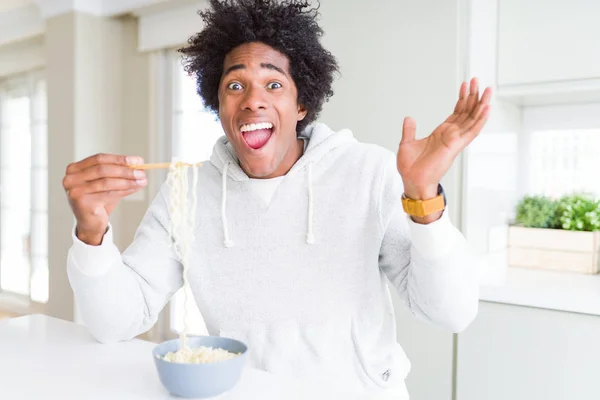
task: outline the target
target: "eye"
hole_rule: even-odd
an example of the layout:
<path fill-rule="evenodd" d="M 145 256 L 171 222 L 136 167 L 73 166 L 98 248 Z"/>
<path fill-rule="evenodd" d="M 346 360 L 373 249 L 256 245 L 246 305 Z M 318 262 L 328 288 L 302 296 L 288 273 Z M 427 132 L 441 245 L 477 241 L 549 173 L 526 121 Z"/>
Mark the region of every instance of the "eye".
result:
<path fill-rule="evenodd" d="M 277 89 L 282 88 L 282 87 L 281 83 L 277 82 L 270 82 L 267 86 L 268 89 Z"/>
<path fill-rule="evenodd" d="M 237 91 L 242 89 L 242 85 L 240 83 L 236 82 L 231 82 L 233 83 L 228 84 L 227 88 L 231 90 Z"/>

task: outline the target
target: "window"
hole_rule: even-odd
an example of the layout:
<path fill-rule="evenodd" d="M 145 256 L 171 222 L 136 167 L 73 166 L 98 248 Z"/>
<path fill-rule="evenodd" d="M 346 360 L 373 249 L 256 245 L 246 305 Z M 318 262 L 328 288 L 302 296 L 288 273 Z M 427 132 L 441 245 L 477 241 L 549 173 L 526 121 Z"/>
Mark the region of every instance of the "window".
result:
<path fill-rule="evenodd" d="M 591 103 L 554 106 L 529 106 L 523 107 L 498 101 L 494 106 L 494 118 L 490 120 L 479 137 L 466 149 L 467 159 L 464 171 L 463 212 L 462 228 L 468 241 L 479 254 L 489 256 L 488 260 L 503 260 L 507 244 L 507 225 L 514 217 L 516 204 L 523 197 L 529 195 L 544 195 L 554 198 L 577 192 L 588 193 L 600 198 L 600 180 L 597 175 L 600 170 L 600 104 Z"/>
<path fill-rule="evenodd" d="M 173 75 L 172 97 L 173 107 L 172 119 L 173 129 L 172 147 L 173 151 L 172 157 L 182 160 L 193 162 L 204 161 L 209 159 L 216 141 L 220 137 L 224 135 L 221 125 L 216 115 L 206 110 L 196 90 L 196 80 L 187 74 L 182 67 L 180 55 L 174 55 L 171 71 Z M 171 301 L 170 316 L 170 329 L 177 333 L 183 331 L 184 297 L 183 288 L 174 297 Z M 190 331 L 197 334 L 206 334 L 206 329 L 202 316 L 194 302 L 189 309 Z"/>
<path fill-rule="evenodd" d="M 523 138 L 523 145 L 520 156 L 524 174 L 520 187 L 519 195 L 546 195 L 552 197 L 558 197 L 576 192 L 585 192 L 600 197 L 600 180 L 596 177 L 600 167 L 600 102 L 576 105 L 525 107 L 523 111 L 521 131 Z"/>
<path fill-rule="evenodd" d="M 45 303 L 48 299 L 48 236 L 47 232 L 48 216 L 46 95 L 45 82 L 37 73 L 0 81 L 0 261 L 0 291 L 28 298 L 36 302 Z"/>
<path fill-rule="evenodd" d="M 597 175 L 600 170 L 600 124 L 598 129 L 567 130 L 540 130 L 532 132 L 531 139 L 531 156 L 529 160 L 529 175 L 527 191 L 533 194 L 545 195 L 556 198 L 566 194 L 577 192 L 586 192 L 596 196 L 600 196 L 600 180 Z"/>
<path fill-rule="evenodd" d="M 212 153 L 213 147 L 217 139 L 225 134 L 216 115 L 206 110 L 196 90 L 196 80 L 185 72 L 182 66 L 180 57 L 178 54 L 173 61 L 173 113 L 172 117 L 173 125 L 173 157 L 184 160 L 195 162 L 208 160 Z"/>

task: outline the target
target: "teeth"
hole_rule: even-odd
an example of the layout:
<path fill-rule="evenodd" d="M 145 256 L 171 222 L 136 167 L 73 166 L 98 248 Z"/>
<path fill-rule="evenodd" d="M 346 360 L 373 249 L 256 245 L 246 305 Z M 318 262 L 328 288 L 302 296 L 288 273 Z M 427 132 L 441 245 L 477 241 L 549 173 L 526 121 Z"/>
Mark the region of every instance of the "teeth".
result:
<path fill-rule="evenodd" d="M 264 123 L 248 124 L 244 125 L 240 128 L 241 132 L 247 132 L 262 129 L 271 129 L 273 128 L 273 124 L 269 122 L 262 122 Z"/>

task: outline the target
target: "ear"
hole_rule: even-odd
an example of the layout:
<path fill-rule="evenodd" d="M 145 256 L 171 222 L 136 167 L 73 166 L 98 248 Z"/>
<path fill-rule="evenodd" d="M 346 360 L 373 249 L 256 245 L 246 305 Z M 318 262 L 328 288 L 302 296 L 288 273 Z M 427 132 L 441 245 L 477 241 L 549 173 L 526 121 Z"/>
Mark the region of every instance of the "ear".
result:
<path fill-rule="evenodd" d="M 298 116 L 297 121 L 301 121 L 302 120 L 306 117 L 307 113 L 307 111 L 303 104 L 298 104 Z"/>

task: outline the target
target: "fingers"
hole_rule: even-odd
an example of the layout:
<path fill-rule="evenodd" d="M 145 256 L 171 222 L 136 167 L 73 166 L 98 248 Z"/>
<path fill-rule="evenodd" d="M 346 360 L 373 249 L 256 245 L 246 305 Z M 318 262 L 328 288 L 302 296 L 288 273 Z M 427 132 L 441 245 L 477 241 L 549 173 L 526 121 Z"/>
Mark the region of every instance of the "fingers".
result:
<path fill-rule="evenodd" d="M 401 143 L 407 142 L 415 140 L 416 134 L 416 122 L 413 118 L 409 117 L 406 117 L 403 122 Z"/>
<path fill-rule="evenodd" d="M 469 94 L 468 88 L 466 82 L 462 82 L 459 92 L 459 98 L 457 102 L 453 113 L 447 120 L 447 122 L 454 122 L 463 113 L 467 106 L 468 92 Z"/>
<path fill-rule="evenodd" d="M 129 179 L 127 180 L 141 181 L 146 180 L 146 176 L 143 170 L 135 170 L 129 167 L 115 164 L 97 164 L 71 174 L 67 174 L 63 180 L 63 187 L 68 190 L 95 180 L 106 178 Z"/>
<path fill-rule="evenodd" d="M 483 127 L 488 117 L 491 108 L 490 103 L 492 96 L 492 88 L 486 88 L 483 94 L 481 99 L 473 111 L 463 125 L 461 135 L 472 137 L 469 141 L 473 139 L 479 132 Z M 486 112 L 485 116 L 482 114 Z M 483 122 L 481 121 L 483 117 Z"/>
<path fill-rule="evenodd" d="M 66 173 L 69 174 L 75 173 L 96 165 L 111 164 L 124 166 L 142 164 L 144 160 L 140 157 L 136 156 L 129 156 L 109 154 L 105 154 L 101 153 L 87 158 L 78 162 L 70 164 L 67 168 Z"/>
<path fill-rule="evenodd" d="M 492 89 L 490 88 L 486 88 L 481 98 L 481 99 L 471 113 L 471 117 L 473 120 L 473 122 L 478 119 L 484 107 L 485 106 L 490 104 L 492 97 Z"/>
<path fill-rule="evenodd" d="M 99 193 L 112 194 L 113 192 L 124 191 L 135 191 L 147 185 L 147 181 L 138 181 L 126 179 L 106 178 L 102 178 L 67 190 L 70 198 L 73 199 L 86 195 Z"/>
<path fill-rule="evenodd" d="M 131 169 L 129 165 L 143 163 L 141 157 L 129 157 L 120 155 L 104 154 L 98 154 L 75 163 L 70 164 L 67 168 L 63 183 L 70 205 L 78 222 L 78 227 L 85 226 L 99 232 L 106 226 L 108 217 L 120 199 L 136 192 L 148 184 L 144 171 Z"/>
<path fill-rule="evenodd" d="M 120 155 L 104 154 L 97 154 L 97 155 L 89 157 L 79 162 L 71 164 L 67 169 L 67 173 L 63 180 L 63 186 L 71 200 L 76 200 L 82 196 L 89 194 L 106 192 L 109 193 L 123 191 L 129 191 L 134 192 L 147 185 L 147 180 L 145 172 L 140 170 L 134 170 L 128 166 L 132 164 L 143 163 L 143 160 L 139 157 L 132 156 L 128 157 Z M 129 192 L 122 195 L 130 194 Z"/>
<path fill-rule="evenodd" d="M 445 121 L 454 125 L 460 135 L 471 135 L 473 127 L 477 127 L 481 125 L 481 129 L 485 123 L 487 116 L 481 121 L 481 116 L 484 110 L 489 107 L 492 97 L 492 92 L 491 88 L 486 88 L 479 99 L 479 84 L 477 78 L 473 78 L 470 82 L 467 96 L 465 93 L 466 85 L 464 81 L 461 86 L 460 96 L 454 111 L 454 113 Z"/>
<path fill-rule="evenodd" d="M 491 108 L 490 104 L 486 104 L 481 107 L 477 118 L 473 120 L 473 122 L 469 128 L 463 133 L 462 137 L 465 141 L 465 145 L 467 145 L 476 138 L 483 128 L 488 119 Z"/>
<path fill-rule="evenodd" d="M 144 186 L 139 186 L 133 188 L 122 190 L 118 190 L 112 191 L 107 193 L 107 195 L 113 198 L 122 198 L 132 194 L 139 191 Z"/>
<path fill-rule="evenodd" d="M 76 194 L 71 200 L 76 203 L 82 208 L 88 210 L 93 215 L 97 215 L 102 213 L 105 206 L 105 204 L 117 201 L 127 196 L 135 193 L 142 189 L 141 185 L 140 187 L 121 190 L 93 193 L 83 196 Z"/>
<path fill-rule="evenodd" d="M 453 122 L 457 124 L 461 124 L 469 118 L 479 102 L 479 84 L 477 79 L 473 78 L 470 82 L 469 87 L 469 93 L 464 102 L 464 106 L 462 109 L 460 114 L 458 114 Z"/>
<path fill-rule="evenodd" d="M 472 113 L 479 101 L 479 85 L 478 80 L 477 78 L 473 78 L 470 83 L 470 92 L 467 101 L 467 106 L 465 112 Z"/>

